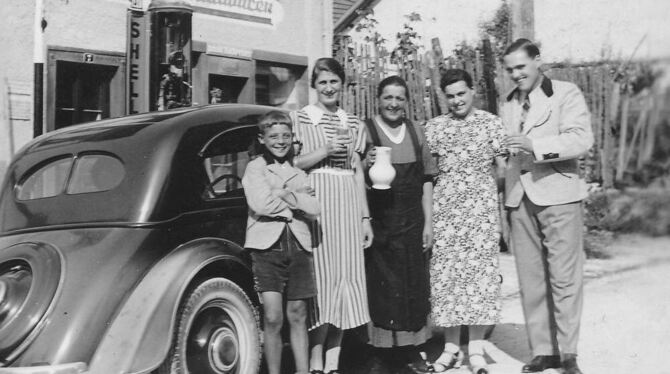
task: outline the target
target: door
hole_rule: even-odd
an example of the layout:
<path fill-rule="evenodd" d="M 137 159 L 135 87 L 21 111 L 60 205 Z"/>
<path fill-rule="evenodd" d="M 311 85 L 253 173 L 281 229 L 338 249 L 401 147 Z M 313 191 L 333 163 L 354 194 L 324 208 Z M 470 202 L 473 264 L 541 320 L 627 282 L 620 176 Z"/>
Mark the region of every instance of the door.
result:
<path fill-rule="evenodd" d="M 110 66 L 62 61 L 58 61 L 56 71 L 56 94 L 55 117 L 55 129 L 57 129 L 75 124 L 99 120 L 110 116 L 110 83 L 119 68 Z"/>
<path fill-rule="evenodd" d="M 87 50 L 79 50 L 63 47 L 49 47 L 48 52 L 46 84 L 46 130 L 50 131 L 76 124 L 125 115 L 126 102 L 125 89 L 126 72 L 125 67 L 125 55 L 121 53 Z"/>

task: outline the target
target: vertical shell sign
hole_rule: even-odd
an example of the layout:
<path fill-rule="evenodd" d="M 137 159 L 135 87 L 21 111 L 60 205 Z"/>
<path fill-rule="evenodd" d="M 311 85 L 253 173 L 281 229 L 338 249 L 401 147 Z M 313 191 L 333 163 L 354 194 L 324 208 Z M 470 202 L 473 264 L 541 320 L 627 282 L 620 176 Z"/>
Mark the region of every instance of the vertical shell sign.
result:
<path fill-rule="evenodd" d="M 126 88 L 127 98 L 127 114 L 132 114 L 145 112 L 149 112 L 149 36 L 148 21 L 143 12 L 129 9 L 128 14 L 127 67 L 127 84 Z"/>
<path fill-rule="evenodd" d="M 278 0 L 192 0 L 193 11 L 219 16 L 260 24 L 275 26 L 283 19 L 283 8 Z"/>

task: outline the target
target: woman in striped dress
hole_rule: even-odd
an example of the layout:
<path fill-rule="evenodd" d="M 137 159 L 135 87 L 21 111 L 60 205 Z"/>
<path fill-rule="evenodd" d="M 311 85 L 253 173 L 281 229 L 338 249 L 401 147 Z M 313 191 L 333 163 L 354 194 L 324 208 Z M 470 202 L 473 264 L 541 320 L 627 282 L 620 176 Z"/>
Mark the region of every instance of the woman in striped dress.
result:
<path fill-rule="evenodd" d="M 365 192 L 365 184 L 359 153 L 365 148 L 365 133 L 362 125 L 357 118 L 338 107 L 338 98 L 345 78 L 342 66 L 333 58 L 321 58 L 316 61 L 312 72 L 311 85 L 317 92 L 318 102 L 294 113 L 295 137 L 300 149 L 294 161 L 296 166 L 307 171 L 312 186 L 321 205 L 322 214 L 318 221 L 318 229 L 315 233 L 314 267 L 318 294 L 311 318 L 310 345 L 310 374 L 338 374 L 340 346 L 343 331 L 365 324 L 370 320 L 367 303 L 364 255 L 363 250 L 371 245 L 372 235 Z"/>

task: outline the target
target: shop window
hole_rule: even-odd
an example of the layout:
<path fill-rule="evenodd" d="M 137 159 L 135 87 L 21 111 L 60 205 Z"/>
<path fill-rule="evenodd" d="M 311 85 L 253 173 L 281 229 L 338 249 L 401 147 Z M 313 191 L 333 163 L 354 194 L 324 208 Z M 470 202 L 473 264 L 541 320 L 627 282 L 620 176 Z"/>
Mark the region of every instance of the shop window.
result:
<path fill-rule="evenodd" d="M 31 200 L 57 196 L 63 191 L 69 172 L 72 162 L 72 158 L 68 157 L 53 161 L 47 164 L 30 174 L 17 188 L 17 200 Z"/>
<path fill-rule="evenodd" d="M 152 58 L 150 63 L 152 72 L 151 85 L 152 105 L 151 110 L 159 110 L 159 111 L 191 105 L 191 49 L 190 45 L 192 25 L 190 11 L 177 11 L 162 9 L 161 4 L 167 4 L 171 2 L 152 2 L 151 6 L 152 20 L 152 29 L 151 44 Z"/>
<path fill-rule="evenodd" d="M 240 95 L 247 81 L 248 78 L 213 74 L 209 74 L 209 103 L 215 104 L 216 103 L 238 103 L 239 101 Z"/>
<path fill-rule="evenodd" d="M 289 65 L 261 61 L 257 61 L 255 81 L 256 85 L 256 104 L 273 106 L 291 109 L 297 107 L 299 103 L 296 90 L 296 83 L 303 74 L 305 67 L 301 66 Z"/>
<path fill-rule="evenodd" d="M 110 116 L 110 84 L 118 67 L 110 66 L 62 61 L 58 61 L 56 69 L 56 90 L 55 125 L 56 129 L 80 123 L 99 120 Z"/>

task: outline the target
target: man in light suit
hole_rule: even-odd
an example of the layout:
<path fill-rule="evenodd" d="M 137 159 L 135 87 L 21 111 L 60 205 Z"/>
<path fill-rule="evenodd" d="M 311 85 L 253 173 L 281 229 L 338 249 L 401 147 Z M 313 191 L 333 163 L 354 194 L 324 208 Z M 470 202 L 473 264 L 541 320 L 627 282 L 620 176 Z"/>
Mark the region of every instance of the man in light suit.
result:
<path fill-rule="evenodd" d="M 539 48 L 527 39 L 519 39 L 508 47 L 503 56 L 505 68 L 517 87 L 507 96 L 500 112 L 509 135 L 503 141 L 510 152 L 506 173 L 505 204 L 510 211 L 511 243 L 518 270 L 522 303 L 530 345 L 534 358 L 521 369 L 523 373 L 541 372 L 546 369 L 563 367 L 566 374 L 581 374 L 576 359 L 583 295 L 583 224 L 581 202 L 587 195 L 586 185 L 580 176 L 578 158 L 586 153 L 593 144 L 590 115 L 581 91 L 572 83 L 548 79 L 540 71 L 541 61 Z"/>

